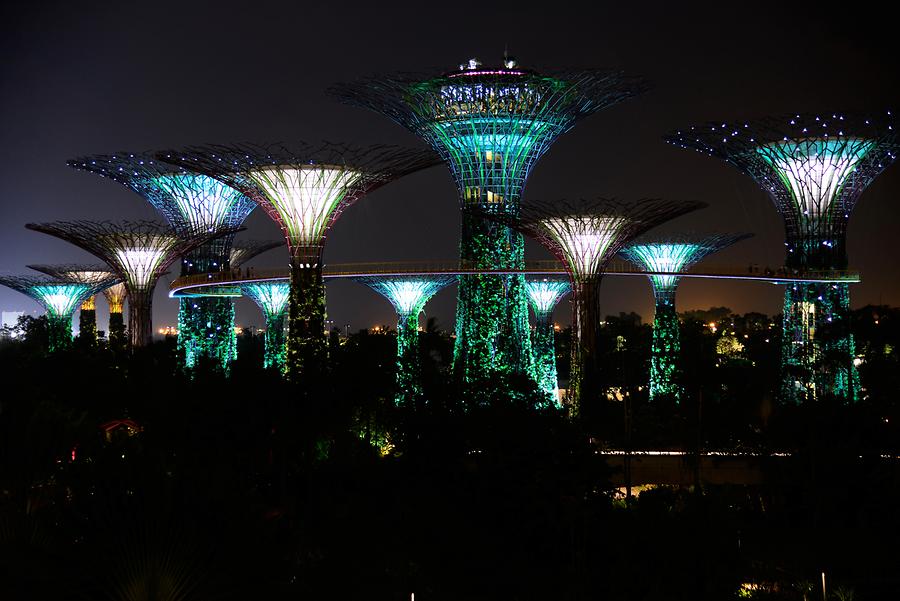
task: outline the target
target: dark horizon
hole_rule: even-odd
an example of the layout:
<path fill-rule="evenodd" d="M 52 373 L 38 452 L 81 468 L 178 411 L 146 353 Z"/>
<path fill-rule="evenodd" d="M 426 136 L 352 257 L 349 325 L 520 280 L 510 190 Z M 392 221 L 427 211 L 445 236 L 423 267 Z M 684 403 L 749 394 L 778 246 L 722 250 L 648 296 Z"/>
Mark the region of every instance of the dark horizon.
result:
<path fill-rule="evenodd" d="M 714 119 L 738 119 L 801 111 L 883 111 L 897 98 L 897 69 L 889 54 L 888 25 L 861 8 L 857 17 L 798 7 L 758 10 L 729 19 L 717 7 L 644 7 L 642 11 L 595 7 L 577 14 L 504 14 L 505 9 L 460 5 L 453 15 L 413 4 L 404 8 L 346 5 L 341 16 L 321 7 L 281 7 L 276 3 L 161 3 L 150 11 L 144 6 L 75 6 L 61 3 L 5 8 L 0 46 L 8 58 L 1 67 L 3 116 L 2 194 L 4 202 L 2 274 L 28 273 L 25 264 L 95 262 L 89 255 L 61 241 L 24 229 L 24 223 L 70 219 L 159 218 L 148 202 L 114 182 L 68 168 L 65 160 L 87 154 L 160 149 L 210 142 L 324 139 L 362 144 L 385 142 L 418 147 L 419 140 L 381 115 L 339 104 L 323 93 L 330 84 L 376 73 L 449 69 L 473 55 L 489 65 L 499 61 L 505 48 L 525 66 L 547 69 L 591 67 L 620 69 L 649 79 L 652 91 L 589 117 L 561 138 L 534 169 L 525 197 L 547 199 L 582 196 L 660 197 L 706 201 L 710 207 L 657 230 L 750 231 L 756 236 L 710 258 L 710 262 L 780 267 L 784 255 L 782 222 L 769 199 L 753 181 L 718 160 L 668 146 L 661 137 L 674 129 Z M 456 258 L 460 219 L 455 189 L 446 167 L 437 167 L 390 184 L 346 211 L 329 235 L 324 258 L 329 263 Z M 866 190 L 851 219 L 848 237 L 850 267 L 860 271 L 864 282 L 852 288 L 852 308 L 873 304 L 900 305 L 900 288 L 887 247 L 900 223 L 900 209 L 888 200 L 900 190 L 897 166 L 889 168 Z M 780 287 L 759 283 L 685 280 L 677 300 L 679 311 L 725 305 L 737 312 L 779 313 L 783 301 Z M 396 321 L 389 303 L 370 290 L 351 281 L 328 284 L 328 315 L 339 326 L 349 322 L 354 329 Z M 654 311 L 649 282 L 644 278 L 608 278 L 603 285 L 603 312 L 635 311 L 648 320 Z M 169 277 L 162 280 L 155 295 L 154 328 L 176 324 L 177 303 L 166 298 Z M 446 289 L 427 305 L 425 312 L 450 329 L 454 318 L 455 288 Z M 278 228 L 258 209 L 240 237 L 280 239 Z M 1 288 L 0 310 L 31 310 L 38 305 L 14 291 Z M 238 325 L 262 325 L 258 309 L 247 299 L 237 303 Z M 248 263 L 256 267 L 285 265 L 287 252 L 275 250 Z M 528 258 L 549 257 L 536 243 L 528 242 Z M 98 301 L 99 326 L 106 327 L 105 300 Z M 568 305 L 562 302 L 555 316 L 567 323 Z"/>

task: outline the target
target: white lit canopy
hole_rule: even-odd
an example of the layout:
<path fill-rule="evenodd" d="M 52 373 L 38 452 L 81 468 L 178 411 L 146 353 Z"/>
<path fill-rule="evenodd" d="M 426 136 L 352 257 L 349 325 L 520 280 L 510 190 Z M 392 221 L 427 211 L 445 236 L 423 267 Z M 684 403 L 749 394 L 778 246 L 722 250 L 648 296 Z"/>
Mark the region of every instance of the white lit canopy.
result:
<path fill-rule="evenodd" d="M 574 276 L 578 278 L 586 278 L 598 275 L 602 265 L 609 256 L 611 248 L 616 241 L 623 227 L 629 223 L 629 218 L 620 216 L 589 215 L 577 216 L 545 218 L 540 223 L 550 237 L 561 249 Z"/>
<path fill-rule="evenodd" d="M 248 171 L 247 176 L 264 194 L 275 213 L 292 249 L 319 246 L 335 211 L 339 208 L 349 189 L 362 178 L 362 172 L 338 166 L 313 164 L 298 166 L 269 166 Z"/>
<path fill-rule="evenodd" d="M 856 138 L 837 137 L 831 138 L 790 139 L 762 145 L 757 148 L 759 155 L 773 168 L 793 199 L 800 215 L 810 223 L 816 223 L 826 215 L 839 195 L 858 164 L 874 146 L 874 141 Z"/>
<path fill-rule="evenodd" d="M 153 286 L 158 275 L 158 271 L 168 257 L 169 252 L 178 242 L 178 238 L 170 235 L 149 235 L 141 239 L 136 238 L 130 245 L 125 245 L 115 249 L 111 254 L 120 269 L 127 277 L 129 287 L 136 290 L 149 288 Z"/>

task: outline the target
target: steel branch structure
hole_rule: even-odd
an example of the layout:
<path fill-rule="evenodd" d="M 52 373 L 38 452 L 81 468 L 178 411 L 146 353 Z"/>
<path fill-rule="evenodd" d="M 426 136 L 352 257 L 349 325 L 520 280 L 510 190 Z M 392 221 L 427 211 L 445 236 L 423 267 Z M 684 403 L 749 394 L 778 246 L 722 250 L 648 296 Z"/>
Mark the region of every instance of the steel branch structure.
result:
<path fill-rule="evenodd" d="M 573 325 L 572 358 L 567 395 L 573 415 L 592 406 L 600 397 L 600 368 L 596 345 L 601 319 L 599 312 L 599 286 L 605 266 L 630 240 L 665 221 L 706 206 L 702 203 L 685 201 L 679 202 L 656 199 L 632 201 L 604 198 L 587 200 L 548 202 L 530 202 L 522 206 L 520 219 L 516 227 L 539 241 L 559 258 L 565 265 L 572 281 L 573 293 Z"/>
<path fill-rule="evenodd" d="M 97 335 L 95 297 L 96 293 L 104 291 L 119 282 L 107 266 L 103 265 L 79 265 L 75 264 L 53 265 L 40 264 L 38 265 L 27 265 L 28 268 L 60 280 L 72 281 L 93 286 L 105 284 L 103 288 L 97 289 L 94 294 L 87 298 L 81 303 L 79 319 L 79 342 L 88 347 L 95 347 L 97 343 Z"/>
<path fill-rule="evenodd" d="M 41 304 L 46 310 L 48 330 L 48 348 L 51 353 L 69 347 L 72 337 L 72 316 L 76 308 L 84 301 L 115 281 L 115 277 L 108 273 L 105 278 L 96 279 L 92 284 L 71 280 L 50 278 L 38 276 L 10 276 L 0 277 L 0 283 L 32 298 Z"/>
<path fill-rule="evenodd" d="M 398 406 L 411 406 L 421 394 L 420 376 L 421 372 L 418 339 L 418 325 L 419 315 L 424 309 L 425 304 L 440 290 L 456 281 L 456 276 L 446 275 L 412 277 L 396 276 L 373 276 L 356 278 L 356 280 L 377 292 L 388 300 L 394 307 L 398 316 L 396 377 L 398 393 L 395 401 Z"/>
<path fill-rule="evenodd" d="M 159 161 L 150 153 L 119 153 L 112 155 L 98 155 L 78 158 L 67 162 L 70 167 L 91 172 L 113 180 L 140 195 L 153 205 L 177 233 L 225 228 L 236 231 L 256 205 L 252 200 L 216 179 Z M 178 329 L 178 348 L 186 368 L 192 368 L 200 358 L 208 359 L 225 371 L 236 356 L 236 338 L 234 328 L 234 306 L 231 298 L 203 298 L 179 302 Z M 182 257 L 181 276 L 228 270 L 234 232 L 205 242 Z"/>
<path fill-rule="evenodd" d="M 566 278 L 541 277 L 526 279 L 526 289 L 529 301 L 535 316 L 535 328 L 532 335 L 532 345 L 535 375 L 539 386 L 552 400 L 555 406 L 560 406 L 554 327 L 552 317 L 553 311 L 560 299 L 571 291 L 570 281 Z"/>
<path fill-rule="evenodd" d="M 229 262 L 231 269 L 235 269 L 239 268 L 248 261 L 263 253 L 283 245 L 283 241 L 271 240 L 242 240 L 233 242 L 229 257 Z"/>
<path fill-rule="evenodd" d="M 649 276 L 655 299 L 655 311 L 652 342 L 649 396 L 652 401 L 666 397 L 678 402 L 682 393 L 678 368 L 680 348 L 679 322 L 675 305 L 676 290 L 681 278 L 681 274 L 706 257 L 752 235 L 748 234 L 713 234 L 709 235 L 683 235 L 656 237 L 638 241 L 624 248 L 620 253 L 637 265 L 654 274 Z"/>
<path fill-rule="evenodd" d="M 460 66 L 460 70 L 440 75 L 382 75 L 330 88 L 330 93 L 342 101 L 379 112 L 421 137 L 445 160 L 456 182 L 462 213 L 460 259 L 477 267 L 496 269 L 522 269 L 524 262 L 524 242 L 522 236 L 501 223 L 485 220 L 479 213 L 487 212 L 517 219 L 521 196 L 532 168 L 558 137 L 573 127 L 578 120 L 641 92 L 646 84 L 617 72 L 593 70 L 544 74 L 521 68 L 508 57 L 499 68 L 484 68 L 475 58 Z M 496 370 L 533 374 L 524 278 L 520 276 L 469 275 L 459 278 L 454 366 L 462 382 L 483 378 Z"/>
<path fill-rule="evenodd" d="M 185 229 L 177 231 L 158 223 L 150 221 L 99 222 L 87 221 L 63 221 L 57 222 L 25 225 L 29 229 L 45 233 L 65 240 L 93 254 L 105 262 L 125 284 L 129 306 L 128 333 L 132 347 L 144 346 L 152 340 L 152 294 L 158 277 L 178 258 L 217 236 L 231 234 L 233 230 Z"/>
<path fill-rule="evenodd" d="M 286 365 L 287 377 L 297 380 L 304 373 L 319 375 L 324 364 L 325 352 L 324 329 L 324 289 L 321 260 L 326 235 L 343 210 L 367 193 L 399 177 L 438 163 L 431 153 L 388 146 L 358 148 L 328 143 L 317 145 L 300 143 L 290 147 L 278 144 L 266 146 L 244 145 L 197 147 L 165 154 L 161 158 L 219 179 L 253 199 L 282 229 L 291 257 L 291 288 Z"/>
<path fill-rule="evenodd" d="M 739 123 L 719 122 L 698 126 L 667 136 L 667 142 L 720 158 L 754 179 L 771 197 L 785 224 L 788 269 L 800 271 L 814 269 L 843 269 L 847 266 L 846 229 L 853 208 L 868 184 L 895 160 L 900 144 L 891 113 L 869 117 L 839 113 L 818 115 L 800 114 Z M 783 397 L 793 403 L 830 395 L 852 400 L 858 395 L 858 378 L 854 364 L 854 344 L 849 325 L 849 287 L 841 284 L 823 285 L 789 285 L 785 295 L 783 345 Z"/>
<path fill-rule="evenodd" d="M 266 322 L 264 359 L 264 368 L 273 368 L 283 372 L 285 365 L 285 354 L 284 319 L 288 304 L 290 293 L 290 286 L 288 282 L 282 281 L 261 281 L 242 284 L 240 288 L 242 293 L 253 300 L 262 311 Z"/>

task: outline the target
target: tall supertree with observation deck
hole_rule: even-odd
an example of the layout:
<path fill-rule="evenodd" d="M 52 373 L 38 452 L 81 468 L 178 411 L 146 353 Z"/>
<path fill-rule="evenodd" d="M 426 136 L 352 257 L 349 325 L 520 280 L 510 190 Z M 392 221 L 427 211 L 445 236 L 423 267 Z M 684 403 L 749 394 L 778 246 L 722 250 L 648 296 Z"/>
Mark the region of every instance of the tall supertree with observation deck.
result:
<path fill-rule="evenodd" d="M 398 392 L 395 401 L 398 406 L 405 405 L 410 407 L 421 394 L 421 369 L 418 340 L 419 330 L 419 316 L 423 311 L 425 305 L 437 292 L 456 281 L 456 275 L 419 275 L 413 276 L 391 275 L 375 275 L 355 278 L 359 283 L 364 284 L 384 297 L 394 306 L 398 316 L 396 378 Z"/>
<path fill-rule="evenodd" d="M 26 267 L 57 279 L 86 284 L 93 287 L 103 283 L 103 288 L 98 288 L 96 292 L 82 301 L 80 306 L 79 323 L 79 342 L 87 347 L 95 347 L 97 343 L 96 310 L 95 299 L 97 292 L 101 292 L 118 283 L 110 269 L 104 265 L 87 265 L 69 264 L 57 265 L 35 264 Z"/>
<path fill-rule="evenodd" d="M 555 307 L 562 298 L 571 291 L 570 281 L 564 278 L 544 277 L 526 278 L 526 289 L 531 307 L 535 317 L 535 327 L 532 338 L 535 377 L 539 386 L 552 400 L 554 405 L 560 406 L 554 327 L 552 317 Z"/>
<path fill-rule="evenodd" d="M 268 146 L 244 145 L 198 147 L 162 154 L 159 158 L 218 179 L 254 200 L 281 228 L 289 249 L 291 270 L 286 370 L 289 379 L 297 380 L 305 373 L 313 377 L 321 373 L 325 358 L 324 319 L 325 315 L 324 284 L 322 276 L 322 256 L 326 235 L 343 210 L 372 190 L 406 174 L 437 164 L 437 159 L 431 153 L 388 146 L 358 148 L 328 143 L 315 145 L 299 143 L 291 146 L 277 144 Z"/>
<path fill-rule="evenodd" d="M 422 138 L 446 161 L 456 182 L 462 214 L 460 258 L 464 265 L 490 270 L 524 269 L 524 242 L 521 235 L 503 224 L 483 219 L 484 212 L 517 218 L 523 191 L 532 168 L 555 140 L 583 118 L 643 91 L 645 84 L 618 72 L 592 70 L 543 74 L 519 67 L 514 59 L 506 58 L 500 67 L 484 67 L 475 58 L 460 66 L 459 70 L 439 75 L 400 75 L 380 76 L 333 87 L 329 92 L 344 102 L 378 111 Z M 529 332 L 527 296 L 523 275 L 472 274 L 460 277 L 458 295 L 454 360 L 455 370 L 463 382 L 480 379 L 497 370 L 533 374 Z"/>
<path fill-rule="evenodd" d="M 188 171 L 181 167 L 161 162 L 151 153 L 122 153 L 81 157 L 68 161 L 69 167 L 90 172 L 115 181 L 146 199 L 166 220 L 175 231 L 213 230 L 223 228 L 236 231 L 257 204 L 236 190 L 209 176 Z M 200 358 L 208 359 L 225 371 L 237 355 L 233 299 L 225 297 L 180 298 L 178 320 L 178 348 L 186 368 L 192 368 Z M 184 255 L 181 262 L 181 276 L 229 270 L 234 233 L 230 233 L 208 241 Z"/>
<path fill-rule="evenodd" d="M 530 202 L 522 205 L 520 218 L 510 223 L 538 240 L 565 264 L 571 280 L 573 292 L 573 329 L 572 356 L 567 395 L 572 414 L 577 415 L 582 411 L 589 411 L 600 398 L 600 371 L 597 349 L 598 330 L 601 322 L 599 302 L 599 290 L 603 272 L 606 266 L 625 244 L 657 225 L 706 205 L 698 202 L 684 201 L 680 202 L 657 199 L 646 199 L 635 201 L 600 198 L 574 201 L 544 202 Z"/>
<path fill-rule="evenodd" d="M 87 299 L 116 281 L 116 277 L 108 273 L 105 277 L 99 278 L 90 283 L 64 279 L 49 278 L 44 276 L 8 276 L 0 277 L 0 284 L 21 292 L 39 302 L 46 310 L 48 333 L 48 351 L 55 352 L 70 346 L 72 338 L 72 317 L 76 309 Z"/>
<path fill-rule="evenodd" d="M 26 228 L 54 236 L 76 245 L 104 261 L 125 285 L 129 307 L 128 333 L 132 347 L 143 347 L 152 341 L 152 295 L 157 280 L 174 261 L 217 236 L 232 234 L 233 230 L 185 229 L 177 231 L 160 223 L 150 221 L 98 222 L 78 220 L 35 224 L 27 224 Z"/>
<path fill-rule="evenodd" d="M 748 234 L 717 234 L 703 235 L 686 234 L 670 236 L 647 238 L 626 246 L 621 252 L 627 259 L 648 272 L 655 299 L 655 310 L 652 341 L 649 397 L 651 401 L 666 397 L 678 402 L 682 396 L 678 373 L 678 358 L 680 351 L 680 327 L 675 305 L 676 291 L 682 274 L 706 257 L 752 235 Z"/>
<path fill-rule="evenodd" d="M 898 138 L 891 112 L 879 115 L 868 116 L 840 113 L 787 115 L 750 122 L 715 122 L 686 129 L 665 137 L 668 142 L 722 159 L 752 178 L 768 193 L 785 222 L 786 269 L 793 273 L 827 272 L 847 269 L 846 231 L 852 210 L 869 183 L 895 160 L 898 150 Z M 782 397 L 791 402 L 814 399 L 827 395 L 853 400 L 858 396 L 858 378 L 854 364 L 854 345 L 849 323 L 849 284 L 834 282 L 788 284 L 785 292 L 782 355 L 783 378 Z"/>
<path fill-rule="evenodd" d="M 263 313 L 266 326 L 264 342 L 264 357 L 263 364 L 265 368 L 272 368 L 283 372 L 285 365 L 285 350 L 284 321 L 290 295 L 290 283 L 279 280 L 266 281 L 262 280 L 242 284 L 240 288 L 243 295 L 247 296 L 257 304 Z"/>

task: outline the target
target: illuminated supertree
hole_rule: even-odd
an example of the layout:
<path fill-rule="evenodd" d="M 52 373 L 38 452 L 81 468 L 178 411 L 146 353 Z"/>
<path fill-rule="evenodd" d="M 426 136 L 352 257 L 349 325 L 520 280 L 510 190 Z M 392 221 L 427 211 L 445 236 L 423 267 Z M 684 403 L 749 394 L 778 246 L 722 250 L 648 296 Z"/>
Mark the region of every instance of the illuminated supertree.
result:
<path fill-rule="evenodd" d="M 397 371 L 396 375 L 398 395 L 395 400 L 398 405 L 410 405 L 421 393 L 421 386 L 420 382 L 421 370 L 418 341 L 419 328 L 418 321 L 426 303 L 440 290 L 456 281 L 456 276 L 449 275 L 409 276 L 379 276 L 356 277 L 357 281 L 369 287 L 383 296 L 393 305 L 398 315 L 397 334 Z"/>
<path fill-rule="evenodd" d="M 615 72 L 593 70 L 544 74 L 519 67 L 514 59 L 506 58 L 500 67 L 483 68 L 475 58 L 460 66 L 459 70 L 439 75 L 401 75 L 379 76 L 333 87 L 329 92 L 344 102 L 378 111 L 422 138 L 446 161 L 456 182 L 462 214 L 460 258 L 463 263 L 480 269 L 524 269 L 524 242 L 522 236 L 503 224 L 482 218 L 484 212 L 516 218 L 526 181 L 534 165 L 560 135 L 571 129 L 578 120 L 641 92 L 646 86 L 640 81 Z M 472 275 L 460 276 L 456 319 L 455 370 L 463 382 L 485 378 L 492 370 L 532 373 L 527 297 L 523 275 Z"/>
<path fill-rule="evenodd" d="M 129 306 L 128 333 L 132 347 L 144 346 L 152 340 L 152 294 L 158 277 L 179 257 L 217 236 L 229 234 L 232 230 L 174 230 L 156 222 L 145 221 L 103 222 L 81 221 L 63 221 L 50 223 L 26 224 L 27 228 L 58 237 L 84 249 L 104 261 L 125 284 Z"/>
<path fill-rule="evenodd" d="M 277 369 L 283 372 L 285 365 L 285 354 L 284 319 L 288 304 L 290 293 L 290 283 L 282 281 L 259 281 L 240 285 L 242 293 L 253 300 L 263 312 L 266 324 L 264 358 L 264 367 Z"/>
<path fill-rule="evenodd" d="M 560 406 L 556 360 L 555 335 L 552 317 L 554 309 L 561 298 L 571 291 L 571 285 L 567 279 L 542 277 L 526 279 L 526 289 L 530 303 L 535 316 L 535 327 L 532 340 L 535 376 L 539 386 L 553 401 L 554 405 Z"/>
<path fill-rule="evenodd" d="M 283 245 L 284 241 L 258 240 L 242 240 L 233 242 L 230 253 L 229 265 L 232 269 L 236 269 L 240 267 L 248 261 L 263 253 Z"/>
<path fill-rule="evenodd" d="M 652 342 L 649 396 L 651 400 L 667 397 L 679 402 L 681 395 L 677 363 L 680 350 L 679 322 L 675 305 L 675 295 L 682 274 L 709 255 L 748 237 L 753 234 L 714 234 L 701 236 L 693 235 L 677 235 L 641 240 L 624 248 L 620 253 L 641 268 L 652 273 L 649 277 L 655 298 L 655 311 Z"/>
<path fill-rule="evenodd" d="M 86 346 L 93 347 L 97 345 L 97 337 L 95 295 L 118 283 L 109 268 L 104 265 L 75 265 L 71 264 L 59 265 L 28 265 L 27 267 L 60 280 L 82 283 L 92 286 L 96 286 L 101 283 L 107 284 L 104 288 L 98 288 L 94 294 L 87 298 L 81 303 L 79 319 L 79 341 Z"/>
<path fill-rule="evenodd" d="M 290 251 L 291 281 L 288 317 L 286 372 L 289 379 L 298 380 L 304 372 L 316 375 L 321 374 L 325 356 L 324 320 L 325 314 L 324 284 L 322 277 L 322 254 L 326 235 L 343 210 L 370 191 L 408 173 L 436 164 L 436 158 L 429 153 L 380 145 L 364 149 L 325 143 L 318 145 L 298 144 L 291 147 L 276 145 L 267 146 L 243 145 L 201 147 L 160 155 L 166 160 L 217 178 L 253 199 L 281 228 Z"/>
<path fill-rule="evenodd" d="M 115 282 L 115 277 L 108 273 L 106 278 L 97 280 L 92 284 L 70 280 L 62 280 L 37 276 L 8 276 L 0 277 L 0 284 L 21 292 L 39 302 L 46 310 L 48 333 L 48 348 L 51 353 L 70 346 L 72 338 L 72 317 L 75 310 L 84 300 L 92 296 L 104 287 Z"/>
<path fill-rule="evenodd" d="M 127 295 L 127 290 L 123 281 L 109 287 L 103 290 L 104 297 L 106 298 L 109 308 L 108 342 L 111 349 L 115 351 L 123 351 L 127 345 L 126 330 L 123 316 L 124 306 Z"/>
<path fill-rule="evenodd" d="M 207 175 L 190 172 L 180 167 L 158 161 L 151 153 L 119 153 L 112 155 L 97 155 L 68 160 L 69 166 L 111 179 L 140 195 L 158 210 L 176 232 L 227 228 L 236 232 L 256 204 L 238 191 Z M 232 298 L 213 297 L 203 298 L 180 298 L 178 320 L 178 348 L 186 368 L 192 368 L 200 358 L 210 359 L 224 371 L 236 357 L 236 337 L 234 327 L 234 307 Z M 228 270 L 234 233 L 205 242 L 182 257 L 181 276 Z"/>
<path fill-rule="evenodd" d="M 784 221 L 786 237 L 786 268 L 793 273 L 842 270 L 847 268 L 846 229 L 853 208 L 868 184 L 896 159 L 898 140 L 891 113 L 871 117 L 843 114 L 798 114 L 752 122 L 719 122 L 693 127 L 666 137 L 667 142 L 720 158 L 754 179 L 770 196 Z M 849 322 L 849 284 L 835 282 L 819 284 L 788 284 L 785 293 L 782 356 L 783 377 L 782 397 L 793 402 L 830 395 L 852 400 L 858 396 L 858 376 L 853 362 L 855 353 Z"/>
<path fill-rule="evenodd" d="M 573 296 L 573 326 L 572 357 L 567 395 L 573 416 L 597 402 L 600 396 L 599 375 L 601 370 L 596 346 L 600 324 L 599 291 L 603 271 L 608 263 L 628 242 L 660 223 L 705 206 L 698 202 L 679 202 L 656 199 L 645 199 L 633 202 L 602 198 L 594 200 L 564 201 L 550 203 L 534 202 L 523 204 L 517 228 L 536 238 L 565 264 L 572 282 Z"/>

